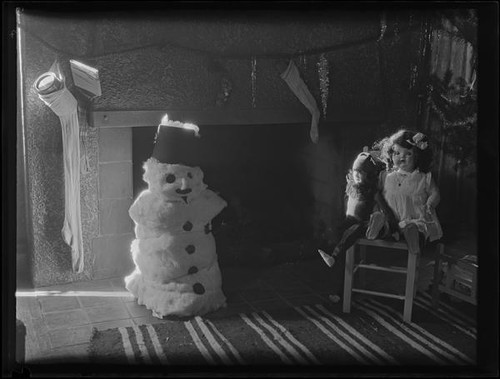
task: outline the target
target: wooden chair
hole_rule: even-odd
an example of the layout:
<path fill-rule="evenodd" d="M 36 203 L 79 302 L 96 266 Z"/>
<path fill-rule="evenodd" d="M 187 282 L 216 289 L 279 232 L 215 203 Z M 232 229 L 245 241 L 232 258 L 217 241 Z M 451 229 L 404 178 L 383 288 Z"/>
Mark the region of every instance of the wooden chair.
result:
<path fill-rule="evenodd" d="M 416 283 L 417 279 L 420 254 L 410 254 L 406 242 L 398 242 L 382 240 L 371 240 L 362 238 L 357 241 L 346 253 L 343 306 L 343 313 L 350 313 L 351 303 L 351 298 L 353 292 L 404 300 L 403 320 L 409 324 L 411 321 L 413 302 L 417 288 Z M 400 295 L 393 293 L 370 290 L 358 288 L 353 288 L 354 275 L 359 269 L 383 271 L 386 272 L 398 273 L 406 275 L 405 295 Z M 407 254 L 407 267 L 384 266 L 366 263 L 366 252 L 368 247 L 374 247 L 386 249 L 390 249 Z M 355 264 L 355 253 L 359 249 L 360 255 L 360 259 L 359 263 Z M 360 276 L 361 282 L 365 281 L 361 270 Z"/>

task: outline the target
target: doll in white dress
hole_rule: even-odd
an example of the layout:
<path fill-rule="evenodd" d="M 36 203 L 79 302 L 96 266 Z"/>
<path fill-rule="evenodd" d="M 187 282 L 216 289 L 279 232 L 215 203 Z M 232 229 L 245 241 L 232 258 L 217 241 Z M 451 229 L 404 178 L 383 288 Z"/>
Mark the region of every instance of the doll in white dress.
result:
<path fill-rule="evenodd" d="M 436 208 L 440 200 L 440 192 L 433 179 L 430 170 L 432 159 L 432 153 L 427 136 L 421 133 L 407 130 L 401 130 L 377 143 L 381 149 L 381 157 L 387 165 L 387 169 L 380 177 L 383 196 L 397 219 L 399 228 L 408 245 L 410 253 L 419 254 L 423 242 L 439 240 L 442 236 L 442 229 L 436 213 Z"/>

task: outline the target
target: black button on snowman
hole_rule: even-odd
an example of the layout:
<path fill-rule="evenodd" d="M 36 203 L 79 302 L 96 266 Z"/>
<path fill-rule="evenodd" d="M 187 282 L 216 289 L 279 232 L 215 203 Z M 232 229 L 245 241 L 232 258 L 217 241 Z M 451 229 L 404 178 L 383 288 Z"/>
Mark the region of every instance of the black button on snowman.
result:
<path fill-rule="evenodd" d="M 226 305 L 226 299 L 221 288 L 221 276 L 216 254 L 215 241 L 210 227 L 211 221 L 228 204 L 204 184 L 203 177 L 196 154 L 199 149 L 199 129 L 196 125 L 169 120 L 166 114 L 158 127 L 152 157 L 145 162 L 143 179 L 148 183 L 148 188 L 139 195 L 128 212 L 135 223 L 136 238 L 131 245 L 131 252 L 136 267 L 132 273 L 125 278 L 126 288 L 136 297 L 139 304 L 143 304 L 152 311 L 153 315 L 160 318 L 169 315 L 184 316 L 203 315 Z"/>

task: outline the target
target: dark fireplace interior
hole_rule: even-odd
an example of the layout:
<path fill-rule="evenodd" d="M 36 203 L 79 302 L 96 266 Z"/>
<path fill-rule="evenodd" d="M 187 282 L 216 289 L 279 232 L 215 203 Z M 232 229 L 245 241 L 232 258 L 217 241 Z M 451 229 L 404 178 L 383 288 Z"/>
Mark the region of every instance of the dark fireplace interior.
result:
<path fill-rule="evenodd" d="M 305 254 L 305 250 L 312 239 L 312 226 L 308 217 L 311 213 L 312 202 L 311 187 L 308 179 L 304 148 L 310 143 L 308 125 L 230 125 L 228 126 L 200 126 L 200 132 L 203 142 L 201 150 L 196 153 L 200 158 L 199 167 L 204 171 L 204 182 L 214 191 L 227 201 L 228 205 L 212 222 L 212 227 L 216 240 L 220 265 L 257 265 L 275 263 L 296 259 Z M 147 188 L 147 184 L 142 180 L 143 171 L 142 164 L 151 156 L 157 127 L 133 127 L 133 179 L 134 199 L 143 190 Z"/>

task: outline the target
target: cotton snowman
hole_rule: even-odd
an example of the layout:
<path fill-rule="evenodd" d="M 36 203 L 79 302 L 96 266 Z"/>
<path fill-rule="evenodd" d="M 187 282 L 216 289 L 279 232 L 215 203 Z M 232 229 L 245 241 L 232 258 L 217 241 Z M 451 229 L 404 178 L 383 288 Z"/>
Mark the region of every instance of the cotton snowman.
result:
<path fill-rule="evenodd" d="M 153 316 L 160 318 L 171 315 L 180 316 L 202 315 L 226 306 L 226 299 L 222 291 L 221 275 L 218 263 L 215 240 L 211 230 L 211 221 L 228 204 L 203 182 L 204 176 L 197 162 L 197 152 L 199 148 L 199 129 L 196 125 L 169 120 L 166 114 L 158 127 L 153 154 L 143 165 L 144 172 L 143 177 L 148 186 L 137 198 L 129 209 L 129 214 L 135 224 L 135 239 L 130 246 L 135 269 L 125 280 L 126 287 L 137 299 L 138 304 L 144 305 L 152 311 Z"/>

